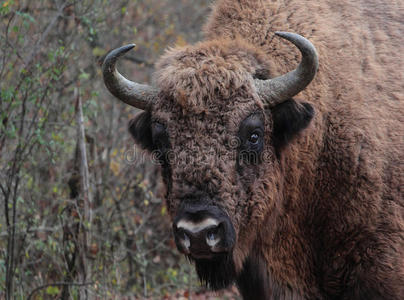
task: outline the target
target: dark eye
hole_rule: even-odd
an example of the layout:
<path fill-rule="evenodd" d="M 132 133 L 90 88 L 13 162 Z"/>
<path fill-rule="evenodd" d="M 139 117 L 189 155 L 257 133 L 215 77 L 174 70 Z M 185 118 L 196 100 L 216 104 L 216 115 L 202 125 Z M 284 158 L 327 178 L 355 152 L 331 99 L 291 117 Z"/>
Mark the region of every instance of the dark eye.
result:
<path fill-rule="evenodd" d="M 238 135 L 240 142 L 240 146 L 238 152 L 238 158 L 239 162 L 243 161 L 250 165 L 255 165 L 260 163 L 260 158 L 263 150 L 264 144 L 264 120 L 263 116 L 259 113 L 254 113 L 242 121 L 239 128 Z"/>
<path fill-rule="evenodd" d="M 251 144 L 255 145 L 258 144 L 259 140 L 259 134 L 257 133 L 252 133 L 249 138 L 248 140 Z"/>

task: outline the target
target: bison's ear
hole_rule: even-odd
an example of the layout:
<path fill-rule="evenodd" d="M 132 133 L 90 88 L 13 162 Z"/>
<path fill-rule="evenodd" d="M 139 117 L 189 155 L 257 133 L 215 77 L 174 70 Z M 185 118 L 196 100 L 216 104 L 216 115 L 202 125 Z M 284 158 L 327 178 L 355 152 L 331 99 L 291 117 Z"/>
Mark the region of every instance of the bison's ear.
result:
<path fill-rule="evenodd" d="M 152 151 L 153 147 L 153 143 L 151 125 L 151 115 L 149 111 L 145 111 L 140 113 L 133 119 L 129 123 L 129 131 L 133 137 L 136 143 L 142 147 L 142 148 L 147 150 Z"/>
<path fill-rule="evenodd" d="M 312 105 L 308 103 L 303 103 L 297 102 L 292 99 L 290 99 L 272 108 L 273 126 L 273 134 L 272 138 L 275 149 L 277 154 L 296 136 L 304 129 L 308 126 L 314 115 L 314 109 Z"/>

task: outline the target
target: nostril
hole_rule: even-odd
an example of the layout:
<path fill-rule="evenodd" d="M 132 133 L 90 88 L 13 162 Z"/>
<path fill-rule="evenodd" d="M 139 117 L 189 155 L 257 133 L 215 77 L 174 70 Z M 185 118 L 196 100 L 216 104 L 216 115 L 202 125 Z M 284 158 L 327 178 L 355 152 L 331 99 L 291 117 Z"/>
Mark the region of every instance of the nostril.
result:
<path fill-rule="evenodd" d="M 188 250 L 190 246 L 190 239 L 189 237 L 184 230 L 180 229 L 177 234 L 177 235 L 179 238 L 182 245 Z"/>
<path fill-rule="evenodd" d="M 188 236 L 188 234 L 187 236 L 184 232 L 183 240 L 182 242 L 185 248 L 188 249 L 189 249 L 190 245 L 190 240 Z"/>
<path fill-rule="evenodd" d="M 206 238 L 206 243 L 211 247 L 215 246 L 220 240 L 219 232 L 220 226 L 216 226 L 207 231 Z"/>
<path fill-rule="evenodd" d="M 219 230 L 219 226 L 216 226 L 208 230 L 207 234 L 208 238 L 213 239 L 214 239 L 217 234 L 218 234 Z"/>
<path fill-rule="evenodd" d="M 212 232 L 208 232 L 207 236 L 207 240 L 209 241 L 213 241 L 217 238 L 216 237 L 215 233 Z"/>

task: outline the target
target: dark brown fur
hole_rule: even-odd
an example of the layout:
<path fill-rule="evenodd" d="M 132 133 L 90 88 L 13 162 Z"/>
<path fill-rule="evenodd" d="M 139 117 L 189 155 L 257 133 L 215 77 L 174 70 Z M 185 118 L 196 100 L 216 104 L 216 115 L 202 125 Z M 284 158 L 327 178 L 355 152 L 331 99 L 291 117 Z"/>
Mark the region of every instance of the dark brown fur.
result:
<path fill-rule="evenodd" d="M 182 197 L 202 191 L 210 196 L 213 202 L 228 214 L 236 230 L 238 240 L 232 254 L 239 287 L 246 299 L 404 299 L 404 201 L 403 196 L 404 126 L 403 91 L 404 73 L 403 4 L 399 1 L 302 1 L 218 0 L 205 28 L 206 40 L 195 45 L 171 49 L 158 61 L 155 82 L 161 91 L 159 99 L 153 106 L 149 122 L 159 122 L 165 125 L 175 159 L 166 173 L 167 203 L 170 214 L 174 217 Z M 264 111 L 263 103 L 256 92 L 253 79 L 277 76 L 295 68 L 299 61 L 298 51 L 290 44 L 273 35 L 276 30 L 295 32 L 307 37 L 318 49 L 321 67 L 315 79 L 300 95 L 308 104 L 293 101 L 297 111 L 314 107 L 315 115 L 309 127 L 295 139 L 276 135 L 276 128 L 289 128 L 287 111 L 275 108 L 265 113 L 265 152 L 268 156 L 264 163 L 238 168 L 232 155 L 235 148 L 234 142 L 240 123 L 253 112 Z"/>

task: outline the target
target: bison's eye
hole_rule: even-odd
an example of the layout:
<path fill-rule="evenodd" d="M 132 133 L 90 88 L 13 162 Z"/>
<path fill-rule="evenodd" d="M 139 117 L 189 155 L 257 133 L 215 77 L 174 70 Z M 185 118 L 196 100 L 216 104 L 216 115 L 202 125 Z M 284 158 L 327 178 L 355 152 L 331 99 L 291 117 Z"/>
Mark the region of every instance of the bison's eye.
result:
<path fill-rule="evenodd" d="M 240 140 L 239 155 L 239 159 L 244 161 L 250 164 L 257 164 L 260 160 L 260 156 L 264 146 L 264 127 L 263 116 L 259 113 L 255 113 L 246 118 L 240 125 L 238 135 Z"/>
<path fill-rule="evenodd" d="M 254 145 L 258 144 L 259 140 L 259 134 L 255 132 L 251 134 L 251 137 L 250 135 L 248 142 L 249 140 L 249 143 Z"/>
<path fill-rule="evenodd" d="M 258 154 L 262 151 L 263 147 L 263 139 L 261 138 L 263 135 L 263 129 L 261 128 L 255 128 L 250 131 L 249 131 L 243 143 L 243 138 L 242 141 L 242 145 L 241 149 L 244 151 L 250 152 L 254 152 Z"/>

